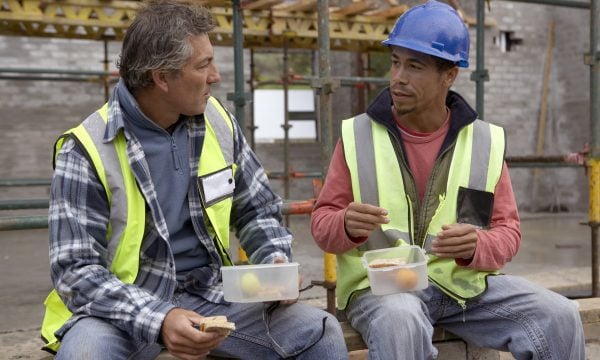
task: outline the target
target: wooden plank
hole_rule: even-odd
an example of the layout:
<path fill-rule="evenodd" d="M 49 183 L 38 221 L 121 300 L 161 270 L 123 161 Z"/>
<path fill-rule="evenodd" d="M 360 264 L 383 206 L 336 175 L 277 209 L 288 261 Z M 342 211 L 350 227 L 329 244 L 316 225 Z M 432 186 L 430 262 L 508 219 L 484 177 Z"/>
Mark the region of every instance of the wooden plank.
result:
<path fill-rule="evenodd" d="M 366 11 L 371 10 L 377 7 L 376 3 L 372 1 L 362 1 L 360 2 L 354 2 L 346 6 L 338 8 L 332 11 L 332 13 L 338 14 L 346 16 L 350 16 L 362 13 Z"/>
<path fill-rule="evenodd" d="M 243 9 L 252 10 L 267 10 L 271 8 L 272 6 L 277 5 L 283 2 L 285 0 L 246 0 L 241 2 L 241 6 Z"/>
<path fill-rule="evenodd" d="M 385 9 L 375 10 L 367 12 L 363 15 L 373 18 L 382 19 L 397 18 L 409 9 L 407 5 L 398 5 L 391 7 Z"/>
<path fill-rule="evenodd" d="M 317 0 L 298 0 L 294 2 L 288 2 L 281 4 L 273 6 L 273 10 L 279 10 L 292 12 L 297 11 L 303 11 L 301 12 L 310 11 L 316 11 L 317 7 Z"/>

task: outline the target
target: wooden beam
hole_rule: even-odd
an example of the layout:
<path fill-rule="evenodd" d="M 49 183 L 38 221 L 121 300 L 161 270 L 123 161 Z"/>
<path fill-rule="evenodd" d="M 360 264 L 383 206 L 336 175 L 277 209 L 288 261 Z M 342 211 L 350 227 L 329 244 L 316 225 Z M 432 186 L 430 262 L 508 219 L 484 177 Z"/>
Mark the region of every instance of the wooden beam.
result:
<path fill-rule="evenodd" d="M 274 10 L 291 12 L 298 11 L 304 12 L 309 11 L 316 11 L 317 5 L 317 0 L 298 0 L 294 2 L 287 2 L 282 4 L 276 5 L 273 8 Z"/>
<path fill-rule="evenodd" d="M 252 10 L 267 10 L 271 7 L 275 5 L 277 5 L 283 2 L 285 0 L 246 0 L 242 1 L 241 6 L 243 9 Z"/>
<path fill-rule="evenodd" d="M 406 5 L 398 5 L 396 6 L 390 7 L 386 9 L 377 10 L 366 12 L 364 15 L 369 17 L 381 19 L 397 18 L 398 17 L 408 10 L 409 7 Z"/>
<path fill-rule="evenodd" d="M 350 16 L 363 13 L 364 12 L 375 8 L 378 6 L 372 1 L 362 1 L 358 2 L 354 2 L 346 6 L 338 8 L 330 12 L 337 14 L 345 16 Z"/>

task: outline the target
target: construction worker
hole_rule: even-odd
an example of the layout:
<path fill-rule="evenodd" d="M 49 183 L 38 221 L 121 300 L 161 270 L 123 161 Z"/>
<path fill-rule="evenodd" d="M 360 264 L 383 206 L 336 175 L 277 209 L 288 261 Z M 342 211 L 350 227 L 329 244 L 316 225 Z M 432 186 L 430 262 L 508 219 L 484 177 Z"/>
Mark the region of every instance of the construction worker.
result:
<path fill-rule="evenodd" d="M 173 356 L 184 359 L 204 359 L 208 353 L 229 357 L 263 359 L 295 358 L 302 359 L 347 359 L 348 353 L 337 319 L 324 311 L 301 303 L 228 303 L 223 298 L 220 267 L 233 265 L 228 254 L 230 227 L 235 229 L 251 263 L 288 262 L 291 258 L 291 234 L 281 224 L 281 199 L 272 192 L 265 173 L 230 113 L 210 94 L 211 86 L 220 81 L 208 33 L 215 27 L 215 21 L 205 8 L 173 0 L 152 2 L 139 11 L 126 33 L 119 62 L 120 80 L 107 104 L 58 140 L 56 147 L 55 171 L 52 183 L 49 222 L 51 274 L 55 290 L 48 296 L 42 334 L 47 342 L 46 349 L 56 353 L 56 359 L 154 359 L 164 346 Z M 227 336 L 199 330 L 197 326 L 205 316 L 224 315 L 237 328 Z"/>
<path fill-rule="evenodd" d="M 333 153 L 326 180 L 312 214 L 311 229 L 316 242 L 325 251 L 338 255 L 337 303 L 368 346 L 370 359 L 432 359 L 439 355 L 432 343 L 433 327 L 439 326 L 476 345 L 511 352 L 516 359 L 584 359 L 584 337 L 579 313 L 573 301 L 518 277 L 498 274 L 502 267 L 515 256 L 520 244 L 520 221 L 505 160 L 505 135 L 501 128 L 477 119 L 477 114 L 459 94 L 449 90 L 456 78 L 460 67 L 468 67 L 469 33 L 456 11 L 445 3 L 429 1 L 409 10 L 399 18 L 384 45 L 389 47 L 391 56 L 390 85 L 377 96 L 365 113 L 343 121 L 340 139 Z M 429 250 L 427 267 L 429 286 L 422 290 L 379 296 L 372 293 L 361 257 L 365 251 L 400 246 L 413 245 Z"/>

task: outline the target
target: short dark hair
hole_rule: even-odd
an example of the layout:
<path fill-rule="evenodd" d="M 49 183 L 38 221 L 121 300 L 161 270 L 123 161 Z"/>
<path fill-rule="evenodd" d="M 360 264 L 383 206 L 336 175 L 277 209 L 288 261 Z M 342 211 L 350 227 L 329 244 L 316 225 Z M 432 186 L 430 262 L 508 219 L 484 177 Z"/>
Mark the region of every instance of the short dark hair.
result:
<path fill-rule="evenodd" d="M 444 59 L 440 58 L 441 57 L 432 56 L 432 57 L 435 61 L 437 69 L 439 72 L 443 72 L 451 69 L 457 66 L 458 66 L 457 63 Z"/>
<path fill-rule="evenodd" d="M 171 0 L 155 0 L 149 2 L 138 11 L 133 21 L 127 30 L 124 38 L 120 58 L 117 64 L 121 76 L 131 92 L 154 84 L 149 71 L 160 69 L 178 73 L 191 55 L 192 49 L 189 37 L 199 35 L 207 35 L 215 28 L 215 21 L 208 9 L 194 3 Z"/>

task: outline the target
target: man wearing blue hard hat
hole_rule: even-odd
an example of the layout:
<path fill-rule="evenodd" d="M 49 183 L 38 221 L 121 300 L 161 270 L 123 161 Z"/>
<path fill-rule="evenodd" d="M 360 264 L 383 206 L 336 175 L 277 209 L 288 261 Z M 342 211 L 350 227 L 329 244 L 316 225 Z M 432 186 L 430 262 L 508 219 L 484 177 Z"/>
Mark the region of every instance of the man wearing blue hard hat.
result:
<path fill-rule="evenodd" d="M 564 297 L 518 277 L 499 274 L 501 268 L 516 255 L 521 242 L 520 221 L 507 167 L 504 161 L 506 143 L 503 129 L 477 119 L 477 114 L 460 95 L 450 90 L 461 67 L 468 67 L 469 32 L 457 12 L 445 3 L 430 1 L 412 8 L 399 18 L 384 44 L 391 49 L 390 85 L 369 105 L 366 113 L 343 121 L 340 139 L 333 154 L 326 180 L 312 215 L 311 228 L 317 244 L 324 250 L 336 254 L 338 262 L 337 303 L 368 346 L 370 359 L 432 359 L 439 355 L 432 343 L 433 326 L 442 327 L 472 344 L 511 352 L 516 359 L 584 359 L 584 334 L 576 304 Z M 380 250 L 375 254 L 390 253 L 401 246 L 427 252 L 428 285 L 417 286 L 420 274 L 412 258 L 378 259 L 378 263 L 362 262 L 366 251 Z M 374 295 L 376 283 L 368 281 L 370 276 L 392 288 L 395 280 L 399 288 L 386 295 Z"/>

